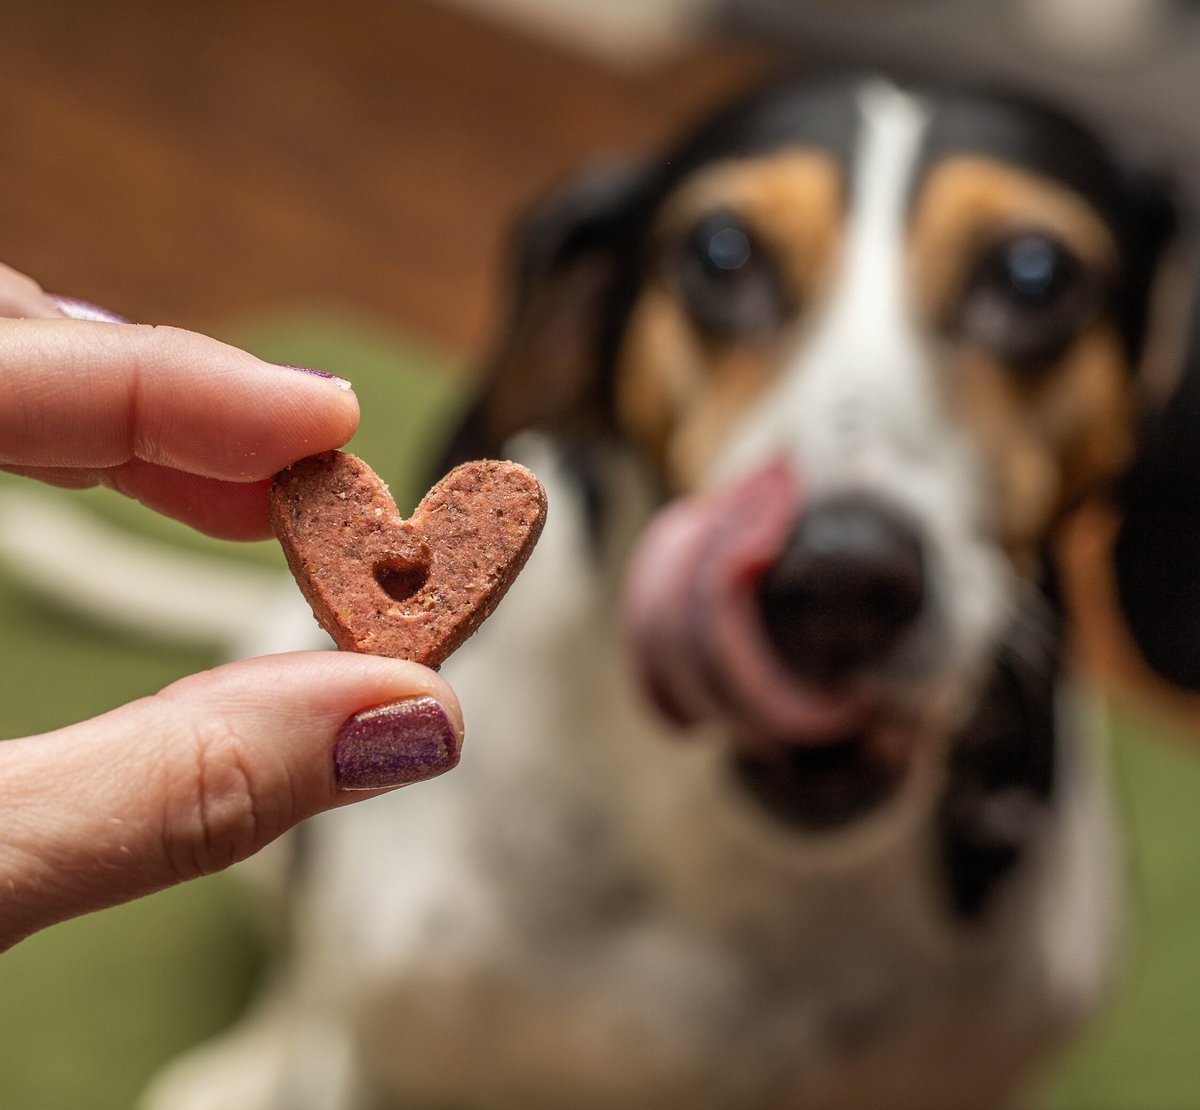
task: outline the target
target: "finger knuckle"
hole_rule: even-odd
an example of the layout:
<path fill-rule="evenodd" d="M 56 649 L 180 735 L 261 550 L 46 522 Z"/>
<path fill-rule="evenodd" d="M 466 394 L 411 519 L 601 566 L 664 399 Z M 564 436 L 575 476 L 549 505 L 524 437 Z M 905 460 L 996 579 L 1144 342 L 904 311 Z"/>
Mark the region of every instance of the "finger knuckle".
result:
<path fill-rule="evenodd" d="M 269 806 L 261 774 L 256 773 L 247 738 L 230 721 L 214 716 L 194 726 L 187 755 L 173 762 L 178 769 L 171 777 L 163 821 L 165 853 L 177 882 L 213 873 L 251 855 L 281 831 L 278 801 Z"/>

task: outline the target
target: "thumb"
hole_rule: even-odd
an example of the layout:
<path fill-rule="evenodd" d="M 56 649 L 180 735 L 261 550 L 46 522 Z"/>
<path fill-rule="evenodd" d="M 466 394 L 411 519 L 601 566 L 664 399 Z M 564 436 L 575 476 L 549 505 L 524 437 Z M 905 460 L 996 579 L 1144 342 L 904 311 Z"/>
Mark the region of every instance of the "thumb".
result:
<path fill-rule="evenodd" d="M 439 774 L 457 764 L 462 734 L 461 713 L 452 689 L 432 671 L 413 663 L 364 655 L 317 652 L 255 658 L 185 678 L 159 692 L 96 718 L 44 735 L 0 742 L 0 951 L 46 925 L 224 868 L 252 854 L 304 818 L 370 794 Z"/>

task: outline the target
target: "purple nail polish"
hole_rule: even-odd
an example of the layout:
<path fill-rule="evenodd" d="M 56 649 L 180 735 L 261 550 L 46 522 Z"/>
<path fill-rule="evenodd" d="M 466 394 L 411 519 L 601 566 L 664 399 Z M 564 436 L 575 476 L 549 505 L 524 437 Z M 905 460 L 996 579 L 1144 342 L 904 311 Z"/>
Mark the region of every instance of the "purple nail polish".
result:
<path fill-rule="evenodd" d="M 50 294 L 49 297 L 66 316 L 75 319 L 121 324 L 128 324 L 129 320 L 89 302 L 73 297 Z"/>
<path fill-rule="evenodd" d="M 348 719 L 337 732 L 334 753 L 335 779 L 342 790 L 371 790 L 399 786 L 434 777 L 454 767 L 459 760 L 459 746 L 455 730 L 443 707 L 433 697 L 423 696 L 362 711 Z"/>
<path fill-rule="evenodd" d="M 274 364 L 284 368 L 327 380 L 335 384 L 343 390 L 350 390 L 353 386 L 348 380 L 337 375 L 322 370 L 288 364 Z"/>

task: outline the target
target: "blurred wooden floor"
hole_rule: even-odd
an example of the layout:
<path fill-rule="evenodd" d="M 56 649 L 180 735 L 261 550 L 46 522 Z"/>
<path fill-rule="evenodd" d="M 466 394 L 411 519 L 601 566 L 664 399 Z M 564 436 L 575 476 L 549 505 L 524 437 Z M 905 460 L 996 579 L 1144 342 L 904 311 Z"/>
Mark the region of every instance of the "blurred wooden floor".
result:
<path fill-rule="evenodd" d="M 336 305 L 395 321 L 460 353 L 482 345 L 496 294 L 500 251 L 513 216 L 532 197 L 597 151 L 638 151 L 715 97 L 763 67 L 762 54 L 737 46 L 693 48 L 649 72 L 618 72 L 586 57 L 438 5 L 407 0 L 180 0 L 166 5 L 158 0 L 5 0 L 0 18 L 0 259 L 37 276 L 47 288 L 89 298 L 139 320 L 197 327 L 284 304 Z"/>

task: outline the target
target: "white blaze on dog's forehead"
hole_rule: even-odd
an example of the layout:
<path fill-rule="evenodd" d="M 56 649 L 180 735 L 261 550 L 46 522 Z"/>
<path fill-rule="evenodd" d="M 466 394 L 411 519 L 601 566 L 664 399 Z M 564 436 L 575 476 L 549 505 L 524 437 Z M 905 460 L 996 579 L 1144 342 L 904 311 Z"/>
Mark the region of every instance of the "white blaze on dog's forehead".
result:
<path fill-rule="evenodd" d="M 791 362 L 742 433 L 732 438 L 716 467 L 721 475 L 742 473 L 751 464 L 781 453 L 791 457 L 804 475 L 806 486 L 815 493 L 828 482 L 846 483 L 863 468 L 891 470 L 880 453 L 928 446 L 936 408 L 926 343 L 914 322 L 905 286 L 907 211 L 929 114 L 918 100 L 883 82 L 865 85 L 859 96 L 860 129 L 849 182 L 847 218 L 835 278 L 826 303 L 812 307 Z"/>
<path fill-rule="evenodd" d="M 845 234 L 828 299 L 802 320 L 788 365 L 722 450 L 712 473 L 717 481 L 729 480 L 774 457 L 785 456 L 796 465 L 807 502 L 844 489 L 871 490 L 886 496 L 931 524 L 935 519 L 972 517 L 978 512 L 977 468 L 971 449 L 947 413 L 938 384 L 935 346 L 915 315 L 907 279 L 908 217 L 930 113 L 922 101 L 884 82 L 866 84 L 859 94 L 860 128 L 849 186 Z"/>
<path fill-rule="evenodd" d="M 850 175 L 844 236 L 828 298 L 802 316 L 791 355 L 776 381 L 725 444 L 710 474 L 715 482 L 729 482 L 774 458 L 789 458 L 796 467 L 805 504 L 851 489 L 875 495 L 906 510 L 918 525 L 946 601 L 949 628 L 944 650 L 972 655 L 994 633 L 1002 613 L 1005 587 L 995 552 L 978 541 L 983 494 L 979 458 L 969 437 L 954 421 L 943 399 L 935 340 L 919 323 L 907 283 L 909 215 L 931 111 L 923 101 L 884 82 L 871 82 L 859 94 L 860 129 Z"/>

